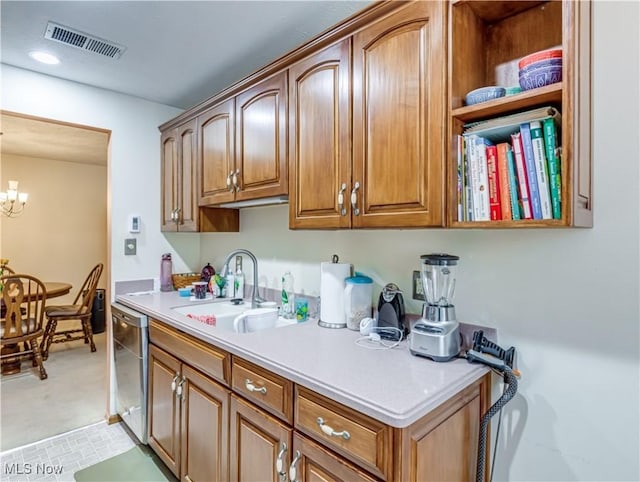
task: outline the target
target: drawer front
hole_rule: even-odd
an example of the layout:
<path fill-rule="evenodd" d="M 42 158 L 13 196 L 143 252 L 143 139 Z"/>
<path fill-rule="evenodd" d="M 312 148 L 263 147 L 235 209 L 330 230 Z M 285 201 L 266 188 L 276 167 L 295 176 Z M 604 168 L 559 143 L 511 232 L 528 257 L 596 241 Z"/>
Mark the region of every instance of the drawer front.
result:
<path fill-rule="evenodd" d="M 392 429 L 384 424 L 297 385 L 296 391 L 295 410 L 295 427 L 330 448 L 336 451 L 382 479 L 392 480 Z"/>
<path fill-rule="evenodd" d="M 151 319 L 149 325 L 149 334 L 150 342 L 162 348 L 193 367 L 228 386 L 230 381 L 230 355 L 219 349 L 205 343 L 175 329 L 155 320 Z"/>
<path fill-rule="evenodd" d="M 283 420 L 291 424 L 293 423 L 293 383 L 288 380 L 239 358 L 233 356 L 232 369 L 232 389 L 254 403 Z"/>

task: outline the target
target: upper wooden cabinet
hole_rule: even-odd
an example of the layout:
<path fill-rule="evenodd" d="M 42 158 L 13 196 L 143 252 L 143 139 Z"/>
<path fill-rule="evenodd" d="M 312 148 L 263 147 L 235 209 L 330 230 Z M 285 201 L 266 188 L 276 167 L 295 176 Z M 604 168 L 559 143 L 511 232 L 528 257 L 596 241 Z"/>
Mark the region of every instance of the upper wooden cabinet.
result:
<path fill-rule="evenodd" d="M 287 97 L 286 72 L 282 72 L 209 109 L 198 116 L 200 186 L 199 184 L 199 205 L 204 206 L 288 194 L 287 176 L 288 170 L 286 144 L 286 101 Z"/>
<path fill-rule="evenodd" d="M 449 89 L 449 135 L 452 145 L 448 159 L 448 225 L 452 227 L 508 228 L 580 226 L 591 227 L 593 223 L 592 199 L 591 124 L 591 15 L 592 3 L 588 1 L 465 1 L 450 2 Z M 559 219 L 541 219 L 482 221 L 460 221 L 458 214 L 458 171 L 455 144 L 456 136 L 463 132 L 467 124 L 525 111 L 550 105 L 560 112 L 560 184 L 561 214 Z M 537 51 L 562 47 L 562 81 L 516 94 L 469 106 L 463 105 L 466 92 L 488 85 L 518 85 L 518 60 Z"/>
<path fill-rule="evenodd" d="M 198 209 L 196 185 L 196 123 L 195 119 L 161 134 L 161 178 L 162 188 L 161 192 L 162 202 L 162 231 L 198 231 Z"/>
<path fill-rule="evenodd" d="M 444 183 L 446 88 L 446 3 L 433 1 L 412 3 L 363 29 L 353 36 L 353 167 L 351 187 L 351 217 L 353 227 L 411 227 L 442 226 L 444 221 Z"/>
<path fill-rule="evenodd" d="M 283 71 L 259 83 L 236 96 L 236 155 L 235 170 L 231 175 L 236 194 L 236 200 L 247 200 L 288 194 L 287 125 L 286 115 L 287 109 L 287 72 Z"/>
<path fill-rule="evenodd" d="M 351 178 L 351 98 L 350 39 L 345 39 L 293 65 L 289 70 L 290 88 L 289 92 L 290 152 L 289 223 L 290 228 L 347 228 L 351 225 L 348 207 Z"/>
<path fill-rule="evenodd" d="M 444 6 L 439 2 L 417 2 L 406 6 L 372 23 L 353 35 L 293 65 L 290 69 L 290 144 L 292 180 L 290 184 L 290 228 L 324 228 L 415 227 L 443 225 L 445 140 L 443 135 L 445 118 L 446 44 Z M 351 121 L 350 98 L 353 102 L 353 125 Z M 353 62 L 353 72 L 350 68 L 350 56 Z"/>

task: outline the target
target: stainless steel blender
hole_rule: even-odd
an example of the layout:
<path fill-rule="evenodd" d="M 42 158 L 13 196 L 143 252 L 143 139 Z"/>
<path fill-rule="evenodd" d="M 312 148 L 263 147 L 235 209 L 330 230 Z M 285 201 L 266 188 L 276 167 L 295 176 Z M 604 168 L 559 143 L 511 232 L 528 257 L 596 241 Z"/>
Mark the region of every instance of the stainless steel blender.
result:
<path fill-rule="evenodd" d="M 421 256 L 422 264 L 421 277 L 426 300 L 423 306 L 422 317 L 412 326 L 409 346 L 412 354 L 430 358 L 436 361 L 448 361 L 457 356 L 461 348 L 461 338 L 459 328 L 459 324 L 456 320 L 455 309 L 452 301 L 454 293 L 457 268 L 459 257 L 447 254 L 430 254 Z"/>

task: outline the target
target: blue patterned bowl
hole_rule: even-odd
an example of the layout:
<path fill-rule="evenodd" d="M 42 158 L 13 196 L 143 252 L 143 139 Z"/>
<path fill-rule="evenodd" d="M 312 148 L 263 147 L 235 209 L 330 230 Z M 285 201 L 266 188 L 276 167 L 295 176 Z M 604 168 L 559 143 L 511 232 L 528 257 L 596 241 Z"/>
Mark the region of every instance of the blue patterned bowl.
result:
<path fill-rule="evenodd" d="M 545 65 L 535 69 L 527 70 L 521 70 L 519 73 L 519 83 L 523 90 L 529 90 L 541 87 L 562 81 L 562 65 Z"/>
<path fill-rule="evenodd" d="M 473 90 L 467 94 L 465 98 L 465 102 L 468 106 L 495 99 L 499 98 L 504 96 L 506 92 L 505 88 L 496 86 L 489 86 Z"/>

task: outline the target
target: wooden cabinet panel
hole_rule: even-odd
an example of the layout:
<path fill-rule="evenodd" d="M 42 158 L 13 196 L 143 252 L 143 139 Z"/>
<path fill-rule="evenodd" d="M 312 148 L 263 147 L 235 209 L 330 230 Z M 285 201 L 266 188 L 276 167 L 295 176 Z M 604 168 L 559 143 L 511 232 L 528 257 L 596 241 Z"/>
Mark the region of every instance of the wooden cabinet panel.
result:
<path fill-rule="evenodd" d="M 295 432 L 293 445 L 294 455 L 296 461 L 293 469 L 295 477 L 291 478 L 291 482 L 333 482 L 337 481 L 354 482 L 372 482 L 377 480 L 341 458 L 303 436 Z"/>
<path fill-rule="evenodd" d="M 360 187 L 357 195 L 359 212 L 352 212 L 353 227 L 396 227 L 439 226 L 443 225 L 444 192 L 446 60 L 445 2 L 416 2 L 405 7 L 355 34 L 353 38 L 354 100 L 353 125 L 353 188 Z"/>
<path fill-rule="evenodd" d="M 198 221 L 199 209 L 198 205 L 196 151 L 197 150 L 196 137 L 196 122 L 195 119 L 178 128 L 179 168 L 179 174 L 178 179 L 180 184 L 179 193 L 180 199 L 178 209 L 179 231 L 183 231 L 194 232 L 198 231 Z"/>
<path fill-rule="evenodd" d="M 283 480 L 279 477 L 277 460 L 279 456 L 281 461 L 281 471 L 286 474 L 290 463 L 291 439 L 292 429 L 249 403 L 232 394 L 231 402 L 230 436 L 231 458 L 230 480 L 236 481 L 257 482 L 278 481 Z"/>
<path fill-rule="evenodd" d="M 149 357 L 149 407 L 148 412 L 149 444 L 172 472 L 179 478 L 180 456 L 180 410 L 179 401 L 172 387 L 172 382 L 180 378 L 180 361 L 154 346 L 150 344 Z"/>
<path fill-rule="evenodd" d="M 233 201 L 235 196 L 233 187 L 227 184 L 235 167 L 235 106 L 234 99 L 230 99 L 206 111 L 198 117 L 199 149 L 199 167 L 200 171 L 199 200 L 200 206 Z"/>
<path fill-rule="evenodd" d="M 238 182 L 238 188 L 236 192 L 236 200 L 242 200 L 288 194 L 287 137 L 287 125 L 286 121 L 287 105 L 287 72 L 284 71 L 253 86 L 236 97 L 236 159 L 235 166 Z"/>
<path fill-rule="evenodd" d="M 289 73 L 290 171 L 289 206 L 289 228 L 338 228 L 350 226 L 349 190 L 351 183 L 351 127 L 350 88 L 351 84 L 350 51 L 350 40 L 346 39 L 290 66 Z M 338 194 L 344 184 L 344 209 L 338 204 Z"/>
<path fill-rule="evenodd" d="M 186 365 L 182 365 L 182 376 L 186 381 L 183 386 L 181 416 L 181 477 L 182 481 L 205 482 L 222 481 L 228 481 L 228 431 L 229 409 L 229 391 Z"/>
<path fill-rule="evenodd" d="M 177 231 L 178 226 L 175 220 L 175 211 L 178 200 L 178 194 L 176 180 L 178 175 L 177 170 L 178 167 L 176 129 L 161 133 L 161 230 L 165 232 Z"/>

